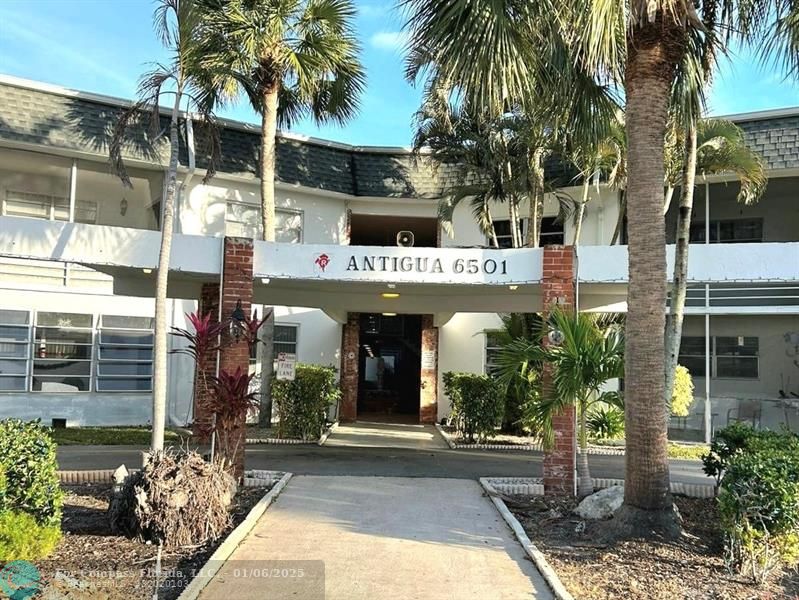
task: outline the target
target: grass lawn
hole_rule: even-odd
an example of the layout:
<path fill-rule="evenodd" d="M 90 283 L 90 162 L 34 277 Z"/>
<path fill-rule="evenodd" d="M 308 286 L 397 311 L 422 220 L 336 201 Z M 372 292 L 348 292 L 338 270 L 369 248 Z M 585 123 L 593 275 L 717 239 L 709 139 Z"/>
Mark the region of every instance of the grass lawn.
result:
<path fill-rule="evenodd" d="M 151 431 L 148 427 L 140 426 L 121 426 L 119 427 L 91 427 L 69 428 L 57 428 L 51 430 L 51 436 L 58 445 L 147 445 L 151 442 Z M 165 436 L 165 442 L 179 442 L 182 434 L 185 438 L 188 432 L 181 430 L 166 429 Z"/>
<path fill-rule="evenodd" d="M 709 453 L 709 447 L 705 445 L 692 445 L 673 443 L 669 442 L 668 448 L 669 458 L 679 459 L 700 460 L 702 455 Z"/>

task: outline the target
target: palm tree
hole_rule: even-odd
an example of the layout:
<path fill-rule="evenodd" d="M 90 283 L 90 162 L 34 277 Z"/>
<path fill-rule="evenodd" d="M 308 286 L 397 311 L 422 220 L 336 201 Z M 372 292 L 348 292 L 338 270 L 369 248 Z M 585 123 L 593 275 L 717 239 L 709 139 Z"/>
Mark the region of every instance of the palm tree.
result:
<path fill-rule="evenodd" d="M 576 407 L 578 416 L 578 436 L 580 451 L 577 464 L 578 478 L 578 496 L 583 497 L 594 492 L 587 458 L 588 438 L 587 418 L 590 408 L 598 403 L 606 403 L 622 408 L 619 392 L 601 392 L 601 388 L 609 379 L 622 377 L 624 368 L 624 341 L 620 327 L 613 325 L 602 328 L 596 315 L 585 313 L 572 314 L 556 309 L 549 314 L 549 326 L 563 334 L 563 341 L 558 344 L 541 344 L 541 339 L 533 341 L 517 338 L 502 349 L 498 358 L 498 372 L 501 382 L 510 383 L 536 366 L 545 362 L 551 364 L 553 395 L 540 395 L 536 401 L 528 404 L 529 418 L 541 433 L 545 446 L 552 447 L 554 443 L 553 417 L 572 405 Z"/>
<path fill-rule="evenodd" d="M 149 121 L 151 139 L 161 138 L 160 101 L 166 96 L 171 96 L 172 107 L 169 119 L 169 157 L 161 223 L 160 248 L 156 278 L 153 371 L 153 403 L 151 452 L 163 451 L 167 394 L 167 287 L 174 220 L 174 208 L 177 189 L 177 172 L 179 152 L 179 124 L 181 103 L 185 100 L 189 109 L 208 125 L 212 151 L 204 182 L 212 177 L 219 146 L 213 119 L 213 109 L 217 101 L 217 94 L 211 83 L 213 76 L 199 64 L 196 41 L 199 19 L 196 2 L 192 0 L 159 0 L 154 13 L 154 27 L 162 43 L 171 53 L 171 61 L 141 76 L 138 89 L 139 100 L 121 115 L 113 130 L 113 136 L 109 146 L 109 157 L 113 168 L 125 186 L 132 187 L 123 159 L 124 146 L 134 124 L 143 117 Z"/>
<path fill-rule="evenodd" d="M 364 71 L 359 59 L 360 48 L 354 33 L 355 8 L 351 0 L 197 0 L 203 7 L 203 44 L 204 62 L 213 68 L 230 101 L 244 94 L 254 110 L 261 115 L 261 149 L 258 171 L 260 183 L 262 239 L 266 241 L 275 241 L 276 134 L 278 125 L 288 127 L 299 119 L 310 115 L 318 124 L 331 121 L 343 124 L 356 114 L 365 81 Z M 271 381 L 274 347 L 274 311 L 262 331 L 261 409 L 258 417 L 263 426 L 271 420 Z"/>
<path fill-rule="evenodd" d="M 549 100 L 571 107 L 565 127 L 606 127 L 610 121 L 587 109 L 583 88 L 596 96 L 598 83 L 624 88 L 628 155 L 627 202 L 629 274 L 625 372 L 628 441 L 626 459 L 625 506 L 616 522 L 620 533 L 632 533 L 644 527 L 675 536 L 678 532 L 670 492 L 664 395 L 666 269 L 665 236 L 663 221 L 664 142 L 672 84 L 693 38 L 707 31 L 693 3 L 680 0 L 577 0 L 526 2 L 522 0 L 475 0 L 455 3 L 448 0 L 405 0 L 412 45 L 423 47 L 436 63 L 436 71 L 476 105 L 501 111 L 509 101 L 525 107 Z M 774 3 L 763 0 L 748 1 L 712 0 L 700 4 L 705 21 L 716 23 L 716 30 L 751 35 L 766 24 Z"/>
<path fill-rule="evenodd" d="M 687 131 L 675 126 L 669 136 L 671 143 L 667 147 L 667 170 L 666 207 L 676 185 L 682 184 L 677 223 L 674 274 L 667 324 L 666 341 L 666 365 L 665 370 L 667 399 L 670 403 L 678 360 L 687 288 L 688 256 L 691 219 L 693 203 L 693 180 L 696 175 L 703 177 L 726 173 L 735 173 L 740 185 L 737 199 L 741 204 L 749 205 L 758 201 L 766 187 L 767 179 L 762 158 L 746 144 L 743 130 L 730 121 L 718 119 L 703 119 Z M 693 171 L 691 178 L 686 175 L 689 170 Z"/>

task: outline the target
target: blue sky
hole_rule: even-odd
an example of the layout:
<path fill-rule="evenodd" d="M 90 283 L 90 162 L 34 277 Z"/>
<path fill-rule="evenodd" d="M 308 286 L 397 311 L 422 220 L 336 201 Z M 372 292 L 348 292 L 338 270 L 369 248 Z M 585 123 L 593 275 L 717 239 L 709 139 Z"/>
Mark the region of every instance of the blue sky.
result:
<path fill-rule="evenodd" d="M 152 1 L 147 0 L 1 0 L 0 5 L 0 73 L 37 80 L 82 90 L 127 98 L 133 97 L 138 75 L 146 69 L 146 63 L 163 59 L 165 54 L 151 28 Z M 294 132 L 360 145 L 404 146 L 410 143 L 412 115 L 419 103 L 419 92 L 403 79 L 401 17 L 393 0 L 365 0 L 358 3 L 357 29 L 361 40 L 368 81 L 359 116 L 347 125 L 317 127 L 313 122 L 301 122 L 294 127 Z M 799 105 L 799 89 L 796 84 L 784 81 L 777 70 L 760 66 L 749 52 L 737 52 L 731 63 L 722 67 L 710 96 L 710 113 L 718 115 Z M 224 116 L 254 123 L 258 117 L 243 103 L 222 112 Z"/>

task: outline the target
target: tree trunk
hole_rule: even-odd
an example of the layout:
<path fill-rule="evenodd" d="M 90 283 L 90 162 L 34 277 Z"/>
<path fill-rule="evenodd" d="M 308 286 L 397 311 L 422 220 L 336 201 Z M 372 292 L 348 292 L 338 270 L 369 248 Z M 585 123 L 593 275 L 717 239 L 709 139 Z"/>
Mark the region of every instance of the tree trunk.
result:
<path fill-rule="evenodd" d="M 616 224 L 610 245 L 620 244 L 627 210 L 626 189 L 619 189 L 619 211 Z"/>
<path fill-rule="evenodd" d="M 666 336 L 665 395 L 667 410 L 667 427 L 675 376 L 675 372 L 678 362 L 687 290 L 687 284 L 690 230 L 694 195 L 697 155 L 697 137 L 696 122 L 686 131 L 686 162 L 684 167 L 675 241 L 675 255 L 673 281 Z"/>
<path fill-rule="evenodd" d="M 593 493 L 593 484 L 590 473 L 587 455 L 587 407 L 584 402 L 578 406 L 579 414 L 579 441 L 580 451 L 577 462 L 578 490 L 578 497 L 583 498 Z"/>
<path fill-rule="evenodd" d="M 666 269 L 665 230 L 663 215 L 664 145 L 670 90 L 675 68 L 682 55 L 684 32 L 667 17 L 659 16 L 654 23 L 638 26 L 628 44 L 628 59 L 626 67 L 626 121 L 629 146 L 627 198 L 629 277 L 625 343 L 625 405 L 626 441 L 625 514 L 618 524 L 626 533 L 641 532 L 642 527 L 653 528 L 667 534 L 676 534 L 670 490 L 664 396 Z"/>
<path fill-rule="evenodd" d="M 494 248 L 499 248 L 499 244 L 494 224 L 493 219 L 490 212 L 490 207 L 487 207 L 486 214 L 487 221 L 489 226 L 489 235 L 492 244 Z"/>
<path fill-rule="evenodd" d="M 261 140 L 262 148 L 260 160 L 260 177 L 263 241 L 275 241 L 275 182 L 276 160 L 276 146 L 278 93 L 276 85 L 264 92 L 261 134 Z"/>
<path fill-rule="evenodd" d="M 514 198 L 508 198 L 508 203 L 509 225 L 512 243 L 512 248 L 519 248 L 519 238 L 518 208 Z"/>
<path fill-rule="evenodd" d="M 543 158 L 544 154 L 543 149 L 536 149 L 533 155 L 533 162 L 532 166 L 534 183 L 533 188 L 533 192 L 529 199 L 530 204 L 529 209 L 529 219 L 527 241 L 526 245 L 529 247 L 538 247 L 540 243 L 540 232 L 541 214 L 543 206 L 544 192 Z"/>
<path fill-rule="evenodd" d="M 151 452 L 161 452 L 164 447 L 164 442 L 167 396 L 168 327 L 167 318 L 167 291 L 174 222 L 174 208 L 177 185 L 176 181 L 179 151 L 179 108 L 182 97 L 182 90 L 178 86 L 172 111 L 170 125 L 170 156 L 161 227 L 161 236 L 155 294 L 155 314 L 153 360 L 153 394 Z"/>
<path fill-rule="evenodd" d="M 590 180 L 586 179 L 583 184 L 583 192 L 582 199 L 577 209 L 575 216 L 575 227 L 573 244 L 576 248 L 579 244 L 579 242 L 586 205 L 588 201 L 589 193 Z"/>
<path fill-rule="evenodd" d="M 538 223 L 538 202 L 535 194 L 529 198 L 529 209 L 528 238 L 528 243 L 529 247 L 537 248 L 539 246 L 540 236 L 537 225 Z"/>

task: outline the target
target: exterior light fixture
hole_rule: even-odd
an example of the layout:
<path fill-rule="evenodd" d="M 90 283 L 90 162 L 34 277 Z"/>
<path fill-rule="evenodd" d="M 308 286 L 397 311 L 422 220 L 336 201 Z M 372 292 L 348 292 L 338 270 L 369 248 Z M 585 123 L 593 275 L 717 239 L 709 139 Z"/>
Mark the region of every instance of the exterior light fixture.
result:
<path fill-rule="evenodd" d="M 142 271 L 145 274 L 151 274 L 153 271 L 153 269 L 147 268 L 143 268 Z"/>
<path fill-rule="evenodd" d="M 509 285 L 509 290 L 513 291 L 517 290 L 519 286 L 517 285 Z"/>
<path fill-rule="evenodd" d="M 262 284 L 267 285 L 270 283 L 271 279 L 269 278 L 262 278 L 261 281 Z"/>
<path fill-rule="evenodd" d="M 245 327 L 246 316 L 243 310 L 242 301 L 238 299 L 235 308 L 231 314 L 230 323 L 230 335 L 238 342 L 242 337 Z"/>
<path fill-rule="evenodd" d="M 384 292 L 381 294 L 382 298 L 389 299 L 393 299 L 397 298 L 401 295 L 400 294 L 395 292 Z"/>
<path fill-rule="evenodd" d="M 394 317 L 397 316 L 397 313 L 389 312 L 386 312 L 382 313 L 382 316 L 390 317 Z"/>

